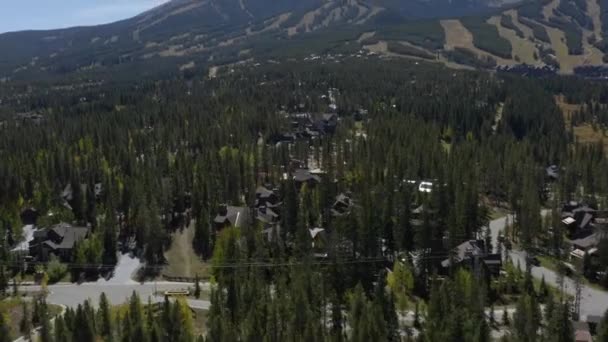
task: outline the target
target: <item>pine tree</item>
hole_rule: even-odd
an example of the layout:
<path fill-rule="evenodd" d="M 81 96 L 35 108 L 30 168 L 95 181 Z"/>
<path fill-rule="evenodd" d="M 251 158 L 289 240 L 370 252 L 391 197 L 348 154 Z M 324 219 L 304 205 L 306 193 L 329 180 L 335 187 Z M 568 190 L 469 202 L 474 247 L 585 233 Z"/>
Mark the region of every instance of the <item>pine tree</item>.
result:
<path fill-rule="evenodd" d="M 53 340 L 52 329 L 48 309 L 46 302 L 42 302 L 40 308 L 41 308 L 40 319 L 39 342 L 52 342 Z"/>
<path fill-rule="evenodd" d="M 68 342 L 72 340 L 69 337 L 69 332 L 67 329 L 66 324 L 63 317 L 58 315 L 55 319 L 54 324 L 54 341 L 57 342 Z"/>
<path fill-rule="evenodd" d="M 8 287 L 8 275 L 5 266 L 0 266 L 0 298 L 6 296 L 6 291 Z"/>
<path fill-rule="evenodd" d="M 509 316 L 508 311 L 506 308 L 503 311 L 502 322 L 504 326 L 509 326 L 510 324 Z"/>
<path fill-rule="evenodd" d="M 13 279 L 12 286 L 12 293 L 13 297 L 17 297 L 19 296 L 19 292 L 18 287 L 17 280 L 16 278 L 18 277 L 14 277 Z"/>
<path fill-rule="evenodd" d="M 598 326 L 597 331 L 597 338 L 594 340 L 601 342 L 608 342 L 608 310 L 606 310 Z"/>
<path fill-rule="evenodd" d="M 4 313 L 0 312 L 0 342 L 12 342 L 12 341 L 9 328 L 9 323 L 8 318 Z"/>
<path fill-rule="evenodd" d="M 31 320 L 28 305 L 28 303 L 24 301 L 23 303 L 22 310 L 23 314 L 20 324 L 19 329 L 22 334 L 27 337 L 29 337 L 31 333 L 32 326 L 31 324 Z"/>
<path fill-rule="evenodd" d="M 205 259 L 209 258 L 212 254 L 211 238 L 211 234 L 207 211 L 203 209 L 200 214 L 197 218 L 195 224 L 195 233 L 193 241 L 193 245 L 195 250 L 199 254 Z"/>
<path fill-rule="evenodd" d="M 112 326 L 111 312 L 110 305 L 106 296 L 104 292 L 100 296 L 98 314 L 98 320 L 100 323 L 99 330 L 100 334 L 106 341 L 110 341 L 113 339 L 112 332 L 113 327 Z"/>
<path fill-rule="evenodd" d="M 200 280 L 197 273 L 195 277 L 195 287 L 194 294 L 195 298 L 199 299 L 201 294 L 200 281 Z"/>
<path fill-rule="evenodd" d="M 87 313 L 84 305 L 79 304 L 75 312 L 73 321 L 73 325 L 70 330 L 73 332 L 73 340 L 81 342 L 94 342 L 95 337 L 94 330 L 94 323 L 91 321 L 93 317 L 88 317 Z"/>
<path fill-rule="evenodd" d="M 189 308 L 186 303 L 182 300 L 177 300 L 173 306 L 172 312 L 173 320 L 177 325 L 178 328 L 174 330 L 174 334 L 170 336 L 169 340 L 177 342 L 192 342 L 194 339 L 193 326 L 193 322 L 191 313 Z"/>
<path fill-rule="evenodd" d="M 574 340 L 574 330 L 571 322 L 572 318 L 570 302 L 566 301 L 562 303 L 555 303 L 556 306 L 546 318 L 547 323 L 544 332 L 544 337 L 546 341 L 567 342 Z"/>
<path fill-rule="evenodd" d="M 119 225 L 116 221 L 115 213 L 113 208 L 107 208 L 105 215 L 103 231 L 103 255 L 102 259 L 104 265 L 116 265 L 117 261 L 117 252 L 118 254 L 117 240 L 116 227 Z"/>
<path fill-rule="evenodd" d="M 546 283 L 544 274 L 543 273 L 539 290 L 539 295 L 541 302 L 544 302 L 547 298 L 549 295 L 549 290 Z"/>

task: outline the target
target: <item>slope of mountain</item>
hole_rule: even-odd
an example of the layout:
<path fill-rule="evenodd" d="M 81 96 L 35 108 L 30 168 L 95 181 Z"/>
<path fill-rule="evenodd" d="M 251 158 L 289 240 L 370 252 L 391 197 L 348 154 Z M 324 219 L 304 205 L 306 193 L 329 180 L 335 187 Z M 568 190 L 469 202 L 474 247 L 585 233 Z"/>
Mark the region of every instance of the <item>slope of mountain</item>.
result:
<path fill-rule="evenodd" d="M 532 64 L 557 63 L 567 72 L 578 65 L 602 64 L 604 53 L 602 18 L 600 5 L 594 0 L 535 0 L 502 11 L 496 8 L 508 3 L 503 0 L 198 0 L 174 0 L 130 19 L 106 25 L 45 31 L 25 31 L 0 35 L 0 79 L 27 79 L 100 72 L 113 68 L 150 73 L 152 69 L 165 70 L 183 69 L 205 64 L 225 64 L 254 57 L 261 58 L 332 52 L 354 52 L 362 48 L 395 56 L 409 56 L 444 62 L 450 60 L 463 64 L 488 67 L 497 63 L 508 65 L 524 62 Z M 466 15 L 470 16 L 462 19 L 447 19 Z"/>

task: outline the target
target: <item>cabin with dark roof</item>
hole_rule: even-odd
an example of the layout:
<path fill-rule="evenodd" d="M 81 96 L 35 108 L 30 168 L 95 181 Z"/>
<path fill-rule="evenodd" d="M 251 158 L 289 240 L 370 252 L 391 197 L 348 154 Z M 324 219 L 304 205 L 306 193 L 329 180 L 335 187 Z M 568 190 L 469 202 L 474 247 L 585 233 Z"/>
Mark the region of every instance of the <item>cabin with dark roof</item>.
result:
<path fill-rule="evenodd" d="M 265 187 L 261 186 L 256 189 L 255 198 L 255 202 L 254 206 L 257 208 L 262 207 L 267 207 L 274 208 L 280 206 L 281 204 L 279 197 L 276 190 L 270 190 Z"/>
<path fill-rule="evenodd" d="M 218 210 L 218 213 L 214 219 L 215 230 L 219 231 L 228 227 L 235 227 L 240 228 L 249 226 L 250 213 L 249 208 L 245 207 L 230 206 L 226 205 L 221 205 Z"/>
<path fill-rule="evenodd" d="M 472 269 L 478 266 L 484 267 L 488 275 L 498 276 L 502 265 L 502 257 L 498 254 L 492 254 L 487 251 L 484 240 L 470 240 L 462 243 L 453 249 L 451 258 L 447 258 L 441 262 L 441 266 L 446 270 L 451 267 L 464 267 Z"/>
<path fill-rule="evenodd" d="M 313 186 L 321 182 L 321 178 L 318 174 L 314 174 L 308 169 L 297 169 L 293 174 L 293 179 L 296 184 L 296 185 L 299 190 L 304 183 L 305 183 L 309 185 L 309 186 Z"/>
<path fill-rule="evenodd" d="M 90 231 L 90 227 L 79 227 L 66 223 L 60 223 L 53 226 L 35 231 L 33 240 L 29 244 L 30 255 L 39 261 L 47 261 L 52 253 L 63 261 L 66 262 L 71 260 L 73 249 L 77 243 L 88 238 Z"/>

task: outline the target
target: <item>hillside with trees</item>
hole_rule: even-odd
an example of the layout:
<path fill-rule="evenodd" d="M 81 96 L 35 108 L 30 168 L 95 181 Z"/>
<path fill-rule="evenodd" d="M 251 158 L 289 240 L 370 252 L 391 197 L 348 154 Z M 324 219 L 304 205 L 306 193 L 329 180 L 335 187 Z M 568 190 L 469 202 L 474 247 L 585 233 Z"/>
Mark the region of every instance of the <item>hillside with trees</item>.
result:
<path fill-rule="evenodd" d="M 53 265 L 63 264 L 73 281 L 97 280 L 116 266 L 118 251 L 129 251 L 144 260 L 143 279 L 160 278 L 173 233 L 194 223 L 193 248 L 209 267 L 212 284 L 205 326 L 198 334 L 191 329 L 193 316 L 182 300 L 154 306 L 134 295 L 128 308 L 93 308 L 86 303 L 65 313 L 40 332 L 59 340 L 162 340 L 191 341 L 200 333 L 207 340 L 396 341 L 401 336 L 415 336 L 428 341 L 462 340 L 489 341 L 493 333 L 502 332 L 508 341 L 571 340 L 572 299 L 558 288 L 534 281 L 528 267 L 512 263 L 504 245 L 528 251 L 540 250 L 561 261 L 566 241 L 559 220 L 550 223 L 541 216 L 541 208 L 553 208 L 572 200 L 592 201 L 599 211 L 607 208 L 608 161 L 601 145 L 579 143 L 571 134 L 554 96 L 561 93 L 571 102 L 608 103 L 608 89 L 604 83 L 568 78 L 529 79 L 509 74 L 451 70 L 431 63 L 353 57 L 332 64 L 314 60 L 234 66 L 208 78 L 190 74 L 148 82 L 83 83 L 69 86 L 13 82 L 1 85 L 0 132 L 0 291 L 8 296 L 11 279 L 52 273 L 45 253 L 50 243 L 30 245 L 31 260 L 10 251 L 20 242 L 25 210 L 35 210 L 37 231 L 85 228 L 88 233 Z M 509 242 L 496 247 L 487 225 L 499 208 L 517 214 L 503 235 Z M 480 250 L 483 268 L 457 251 L 468 244 Z M 546 169 L 559 164 L 560 179 L 548 179 Z M 577 122 L 589 121 L 594 112 L 582 111 L 574 117 Z M 500 315 L 494 307 L 511 307 Z M 593 110 L 603 114 L 604 104 Z M 417 318 L 403 321 L 411 313 Z"/>

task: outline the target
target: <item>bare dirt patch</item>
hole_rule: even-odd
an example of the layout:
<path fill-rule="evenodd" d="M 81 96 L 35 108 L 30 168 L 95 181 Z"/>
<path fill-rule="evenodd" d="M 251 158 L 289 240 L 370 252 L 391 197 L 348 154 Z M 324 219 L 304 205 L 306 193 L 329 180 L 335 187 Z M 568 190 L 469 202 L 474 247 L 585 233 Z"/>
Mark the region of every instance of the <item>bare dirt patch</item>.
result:
<path fill-rule="evenodd" d="M 374 31 L 370 32 L 365 32 L 358 38 L 357 42 L 361 43 L 362 42 L 366 40 L 375 36 L 376 32 Z"/>
<path fill-rule="evenodd" d="M 389 53 L 388 49 L 388 45 L 386 41 L 378 41 L 377 43 L 370 45 L 365 45 L 363 48 L 371 52 L 383 54 L 387 54 Z"/>
<path fill-rule="evenodd" d="M 163 269 L 163 274 L 172 277 L 194 277 L 197 275 L 203 278 L 207 276 L 209 270 L 207 264 L 203 262 L 201 258 L 195 253 L 192 244 L 194 236 L 194 223 L 191 223 L 188 227 L 183 229 L 182 231 L 178 231 L 172 235 L 172 240 L 171 247 L 164 253 L 168 263 Z"/>

